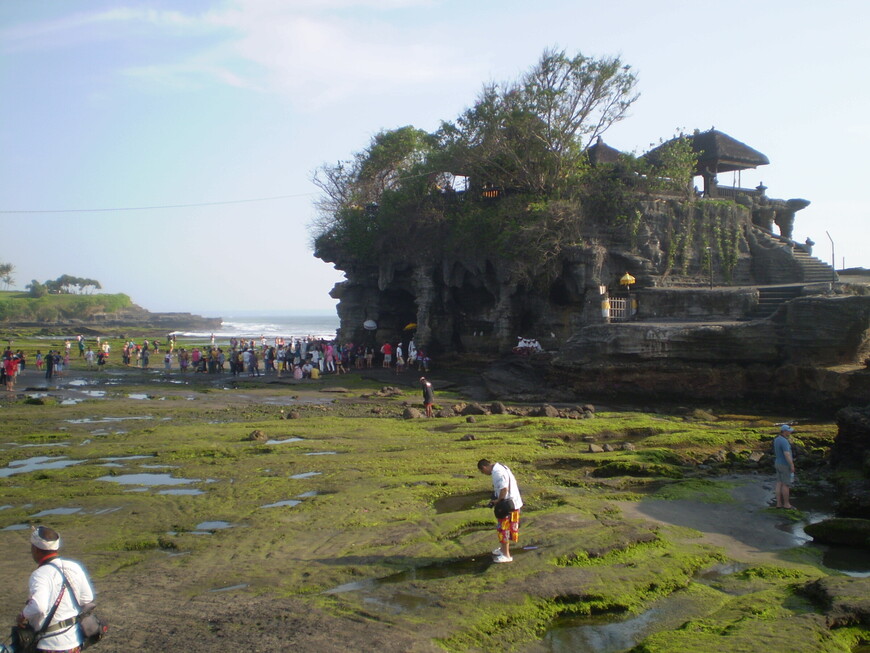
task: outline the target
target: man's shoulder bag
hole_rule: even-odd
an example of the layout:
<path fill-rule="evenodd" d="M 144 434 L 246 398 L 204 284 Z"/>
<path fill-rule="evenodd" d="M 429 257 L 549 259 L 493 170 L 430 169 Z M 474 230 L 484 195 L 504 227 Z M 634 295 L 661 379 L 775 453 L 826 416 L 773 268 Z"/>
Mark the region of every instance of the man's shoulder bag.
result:
<path fill-rule="evenodd" d="M 47 629 L 52 620 L 64 594 L 66 585 L 61 589 L 55 602 L 38 631 L 28 624 L 24 626 L 14 625 L 11 630 L 9 650 L 13 653 L 36 653 L 37 649 L 37 644 L 45 635 Z"/>
<path fill-rule="evenodd" d="M 514 501 L 510 497 L 511 488 L 510 475 L 509 478 L 509 483 L 507 496 L 505 498 L 497 500 L 493 507 L 495 517 L 498 519 L 503 519 L 510 516 L 515 509 Z M 510 471 L 505 465 L 504 467 Z"/>
<path fill-rule="evenodd" d="M 86 649 L 93 644 L 99 642 L 108 632 L 109 627 L 108 622 L 98 616 L 95 612 L 96 603 L 92 602 L 80 605 L 74 592 L 70 584 L 62 570 L 54 565 L 61 574 L 65 587 L 69 588 L 70 594 L 78 613 L 75 620 L 81 630 L 82 636 L 82 649 Z"/>

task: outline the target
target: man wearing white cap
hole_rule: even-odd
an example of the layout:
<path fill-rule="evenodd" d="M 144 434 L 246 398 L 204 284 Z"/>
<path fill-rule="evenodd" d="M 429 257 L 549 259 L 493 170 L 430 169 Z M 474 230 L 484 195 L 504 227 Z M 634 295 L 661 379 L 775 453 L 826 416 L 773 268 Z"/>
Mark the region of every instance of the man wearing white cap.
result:
<path fill-rule="evenodd" d="M 85 570 L 79 563 L 60 558 L 58 553 L 61 543 L 60 535 L 51 528 L 41 526 L 33 529 L 30 540 L 32 557 L 39 567 L 30 575 L 28 600 L 18 617 L 19 626 L 30 625 L 37 633 L 46 625 L 44 634 L 37 643 L 37 650 L 61 653 L 80 653 L 82 640 L 80 629 L 75 619 L 79 612 L 79 607 L 94 600 L 94 592 Z M 43 623 L 55 604 L 57 605 L 50 624 Z"/>
<path fill-rule="evenodd" d="M 792 509 L 793 507 L 790 503 L 790 488 L 794 481 L 795 469 L 791 445 L 789 438 L 794 429 L 787 424 L 781 424 L 780 434 L 774 438 L 775 469 L 777 481 L 775 490 L 776 494 L 776 507 L 781 508 Z"/>

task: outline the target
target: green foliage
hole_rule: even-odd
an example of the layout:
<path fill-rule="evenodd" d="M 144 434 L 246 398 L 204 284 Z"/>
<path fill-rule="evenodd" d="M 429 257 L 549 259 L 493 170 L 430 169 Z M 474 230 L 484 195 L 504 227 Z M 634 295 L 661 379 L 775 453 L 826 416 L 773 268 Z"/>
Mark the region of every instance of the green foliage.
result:
<path fill-rule="evenodd" d="M 30 296 L 34 298 L 39 298 L 45 296 L 49 292 L 46 286 L 35 279 L 33 279 L 26 287 L 29 291 Z"/>
<path fill-rule="evenodd" d="M 476 103 L 453 122 L 446 122 L 432 135 L 409 126 L 376 134 L 367 148 L 348 161 L 323 166 L 314 173 L 314 182 L 324 193 L 318 202 L 319 216 L 312 227 L 316 256 L 344 265 L 371 264 L 386 256 L 418 260 L 469 247 L 514 263 L 508 273 L 519 284 L 550 275 L 562 251 L 578 242 L 579 205 L 558 205 L 561 199 L 572 202 L 590 169 L 583 151 L 613 123 L 622 119 L 635 99 L 636 76 L 617 58 L 592 59 L 581 54 L 569 58 L 564 51 L 549 50 L 517 83 L 485 86 Z M 470 180 L 470 188 L 464 193 L 453 188 L 454 172 Z M 500 199 L 496 206 L 481 197 L 483 186 L 496 189 Z M 524 193 L 521 201 L 507 203 L 505 195 L 518 192 Z"/>
<path fill-rule="evenodd" d="M 603 478 L 621 476 L 644 477 L 653 477 L 657 476 L 671 478 L 681 478 L 683 474 L 679 468 L 665 464 L 647 463 L 629 460 L 619 460 L 607 462 L 598 467 L 593 471 L 592 475 L 596 477 Z"/>
<path fill-rule="evenodd" d="M 0 263 L 0 279 L 3 283 L 5 288 L 8 289 L 11 284 L 15 281 L 12 275 L 15 269 L 13 264 L 9 263 Z"/>
<path fill-rule="evenodd" d="M 25 321 L 37 321 L 52 322 L 64 319 L 79 318 L 102 312 L 110 313 L 132 306 L 132 301 L 126 294 L 85 295 L 63 294 L 45 294 L 34 299 L 32 291 L 27 293 L 13 292 L 0 292 L 0 322 Z"/>

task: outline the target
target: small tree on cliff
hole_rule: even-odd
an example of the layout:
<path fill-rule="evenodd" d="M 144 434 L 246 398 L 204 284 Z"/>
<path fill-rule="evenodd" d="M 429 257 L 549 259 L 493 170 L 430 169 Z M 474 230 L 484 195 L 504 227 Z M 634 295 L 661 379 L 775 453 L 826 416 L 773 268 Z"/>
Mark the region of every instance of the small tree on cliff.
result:
<path fill-rule="evenodd" d="M 570 58 L 564 51 L 546 50 L 538 63 L 516 83 L 486 85 L 476 103 L 453 122 L 446 122 L 432 135 L 409 126 L 376 135 L 369 146 L 351 160 L 317 169 L 312 180 L 324 193 L 317 203 L 319 215 L 313 226 L 315 255 L 326 260 L 374 264 L 382 255 L 438 256 L 438 247 L 450 247 L 450 239 L 440 238 L 446 226 L 460 237 L 467 226 L 478 236 L 487 229 L 493 236 L 482 240 L 503 249 L 499 242 L 522 227 L 541 222 L 548 212 L 502 207 L 497 210 L 475 206 L 479 194 L 473 193 L 461 205 L 440 181 L 446 173 L 469 176 L 474 190 L 488 184 L 554 199 L 583 191 L 578 182 L 586 169 L 584 151 L 612 124 L 623 119 L 637 96 L 635 75 L 617 58 L 594 59 L 578 54 Z M 527 257 L 538 259 L 537 251 L 528 251 Z"/>
<path fill-rule="evenodd" d="M 474 106 L 467 110 L 453 123 L 443 123 L 438 135 L 445 155 L 458 169 L 482 182 L 534 192 L 550 193 L 565 188 L 574 181 L 572 174 L 581 163 L 583 152 L 614 123 L 622 120 L 637 97 L 635 75 L 618 57 L 595 59 L 580 54 L 570 57 L 564 51 L 546 50 L 537 64 L 518 81 L 510 84 L 490 84 L 485 86 Z"/>
<path fill-rule="evenodd" d="M 338 243 L 346 252 L 364 256 L 374 244 L 374 239 L 387 228 L 380 206 L 388 195 L 408 191 L 426 175 L 423 169 L 434 142 L 433 138 L 424 131 L 406 126 L 395 130 L 382 131 L 373 138 L 369 146 L 350 160 L 322 166 L 314 173 L 313 181 L 324 193 L 317 202 L 318 215 L 313 226 L 316 249 L 322 251 L 332 243 Z"/>

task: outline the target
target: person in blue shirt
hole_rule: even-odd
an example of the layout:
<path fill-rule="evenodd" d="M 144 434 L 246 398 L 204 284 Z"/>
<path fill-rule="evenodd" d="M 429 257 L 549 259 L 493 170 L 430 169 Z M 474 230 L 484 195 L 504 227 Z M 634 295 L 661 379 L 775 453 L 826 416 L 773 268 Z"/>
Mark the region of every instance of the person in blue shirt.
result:
<path fill-rule="evenodd" d="M 775 490 L 776 494 L 776 508 L 792 509 L 793 507 L 790 503 L 790 488 L 794 482 L 795 467 L 791 444 L 789 439 L 794 429 L 787 424 L 782 424 L 780 434 L 774 438 L 775 469 L 777 482 Z"/>

